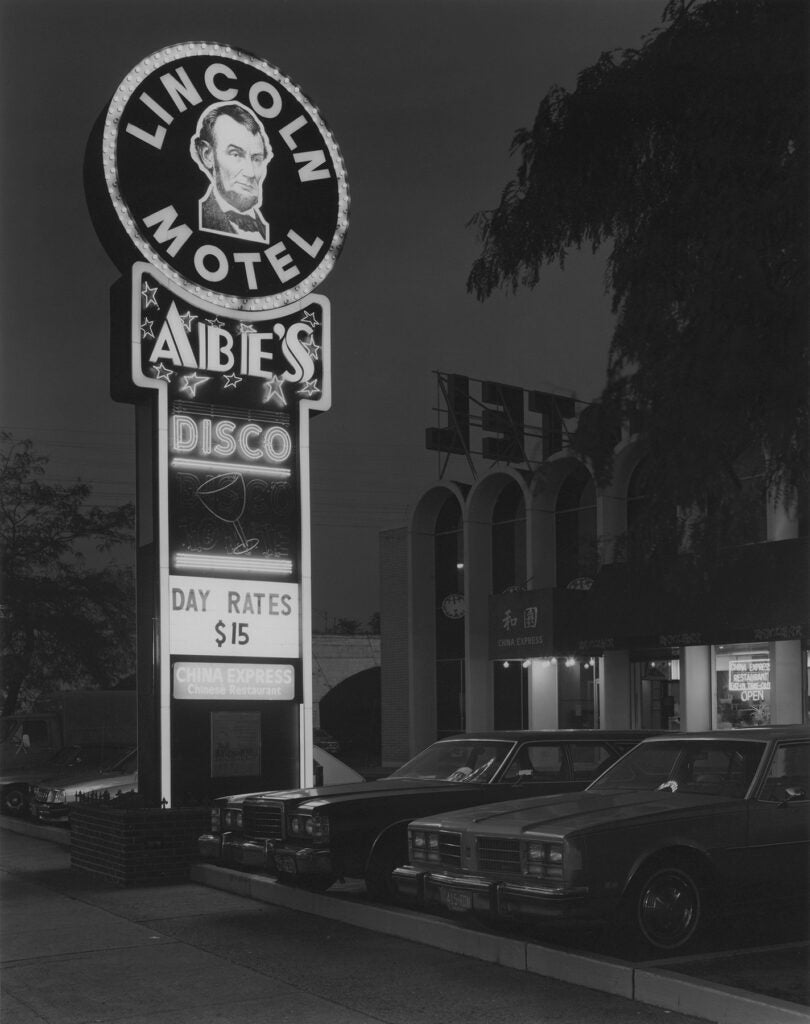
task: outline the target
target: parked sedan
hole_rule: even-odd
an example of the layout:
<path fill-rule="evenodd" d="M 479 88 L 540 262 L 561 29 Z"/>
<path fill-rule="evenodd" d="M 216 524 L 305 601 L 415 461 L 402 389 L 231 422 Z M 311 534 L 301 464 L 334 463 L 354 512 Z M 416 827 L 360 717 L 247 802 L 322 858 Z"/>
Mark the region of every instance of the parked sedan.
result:
<path fill-rule="evenodd" d="M 393 871 L 394 886 L 401 895 L 422 905 L 462 912 L 480 912 L 497 922 L 519 918 L 578 925 L 609 922 L 635 934 L 647 951 L 682 951 L 697 935 L 715 898 L 730 895 L 738 905 L 754 899 L 807 899 L 810 882 L 810 730 L 802 726 L 661 736 L 644 740 L 580 793 L 527 799 L 422 817 L 408 827 L 409 863 Z"/>
<path fill-rule="evenodd" d="M 54 775 L 40 781 L 34 788 L 30 808 L 31 816 L 38 821 L 50 823 L 68 823 L 70 807 L 82 797 L 93 799 L 110 799 L 118 795 L 137 791 L 137 749 L 130 749 L 123 757 L 119 756 L 97 769 L 87 771 L 80 775 L 75 773 Z"/>
<path fill-rule="evenodd" d="M 568 730 L 540 732 L 521 731 L 476 733 L 439 740 L 385 779 L 357 784 L 243 795 L 219 799 L 212 809 L 211 831 L 197 840 L 201 856 L 222 864 L 277 874 L 282 880 L 322 892 L 341 878 L 362 878 L 372 899 L 394 898 L 390 872 L 407 859 L 407 823 L 418 815 L 471 806 L 485 801 L 513 799 L 516 795 L 578 791 L 649 733 Z"/>
<path fill-rule="evenodd" d="M 66 776 L 73 774 L 77 776 L 86 775 L 89 769 L 96 768 L 112 759 L 118 759 L 128 748 L 91 745 L 71 745 L 63 748 L 53 755 L 47 762 L 38 764 L 34 768 L 23 765 L 14 770 L 9 770 L 0 775 L 0 811 L 5 814 L 19 816 L 28 812 L 33 787 L 42 777 L 55 775 Z"/>

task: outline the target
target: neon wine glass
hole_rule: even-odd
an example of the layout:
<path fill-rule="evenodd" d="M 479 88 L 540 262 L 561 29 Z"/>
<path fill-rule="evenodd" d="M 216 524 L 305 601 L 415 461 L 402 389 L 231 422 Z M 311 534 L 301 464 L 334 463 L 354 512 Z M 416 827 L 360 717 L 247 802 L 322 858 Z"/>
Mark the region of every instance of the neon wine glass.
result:
<path fill-rule="evenodd" d="M 244 479 L 240 473 L 230 472 L 212 477 L 199 486 L 195 492 L 197 497 L 208 511 L 219 520 L 232 525 L 236 533 L 238 542 L 233 552 L 236 556 L 250 553 L 259 543 L 259 538 L 247 538 L 240 521 L 244 513 L 246 502 L 246 493 Z"/>

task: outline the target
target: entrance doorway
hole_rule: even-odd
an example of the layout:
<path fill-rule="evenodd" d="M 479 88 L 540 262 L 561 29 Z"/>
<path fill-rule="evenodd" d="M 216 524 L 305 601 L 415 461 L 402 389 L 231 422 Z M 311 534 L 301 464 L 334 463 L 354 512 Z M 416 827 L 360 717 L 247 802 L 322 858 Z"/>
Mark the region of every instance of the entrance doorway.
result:
<path fill-rule="evenodd" d="M 661 729 L 671 731 L 680 731 L 680 663 L 677 657 L 673 658 L 670 652 L 664 652 L 659 656 L 632 657 L 630 666 L 631 674 L 632 727 L 643 729 Z"/>

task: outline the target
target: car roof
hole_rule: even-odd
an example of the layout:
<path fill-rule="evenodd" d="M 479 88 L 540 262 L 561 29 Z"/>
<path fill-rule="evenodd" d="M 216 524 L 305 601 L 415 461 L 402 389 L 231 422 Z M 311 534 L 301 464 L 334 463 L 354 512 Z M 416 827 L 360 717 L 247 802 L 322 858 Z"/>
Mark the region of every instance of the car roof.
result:
<path fill-rule="evenodd" d="M 810 727 L 797 724 L 778 726 L 759 726 L 734 729 L 714 730 L 696 732 L 664 733 L 656 737 L 649 737 L 648 739 L 675 741 L 712 739 L 713 740 L 756 741 L 760 742 L 788 738 L 810 738 Z"/>
<path fill-rule="evenodd" d="M 550 729 L 548 730 L 496 730 L 461 733 L 445 737 L 435 742 L 442 742 L 456 740 L 504 740 L 509 741 L 591 739 L 597 738 L 608 739 L 634 739 L 638 740 L 669 734 L 661 730 L 641 729 L 606 730 L 590 729 Z"/>

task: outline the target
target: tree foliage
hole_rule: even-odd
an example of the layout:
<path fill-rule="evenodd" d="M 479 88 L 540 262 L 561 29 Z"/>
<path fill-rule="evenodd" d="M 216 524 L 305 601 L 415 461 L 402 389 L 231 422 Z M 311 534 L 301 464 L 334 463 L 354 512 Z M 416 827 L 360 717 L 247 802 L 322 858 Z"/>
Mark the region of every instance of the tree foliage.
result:
<path fill-rule="evenodd" d="M 47 458 L 36 454 L 29 440 L 17 441 L 3 433 L 0 455 L 0 550 L 2 581 L 0 630 L 4 696 L 3 714 L 13 713 L 22 697 L 34 697 L 65 684 L 107 687 L 134 670 L 134 581 L 130 567 L 118 563 L 114 556 L 119 545 L 131 545 L 134 514 L 132 503 L 108 510 L 90 503 L 91 489 L 81 481 L 65 486 L 45 481 Z"/>
<path fill-rule="evenodd" d="M 578 76 L 575 92 L 554 88 L 541 102 L 533 127 L 516 133 L 511 151 L 521 157 L 516 177 L 506 185 L 497 208 L 475 216 L 483 248 L 470 273 L 467 288 L 483 300 L 496 289 L 536 285 L 543 265 L 560 264 L 573 247 L 603 248 L 607 255 L 607 283 L 616 316 L 605 387 L 598 406 L 581 421 L 577 445 L 591 457 L 599 480 L 610 479 L 612 449 L 621 423 L 632 415 L 650 440 L 651 488 L 669 503 L 710 509 L 739 484 L 734 466 L 743 453 L 760 450 L 765 456 L 763 487 L 806 490 L 808 465 L 807 374 L 807 33 L 805 0 L 672 0 L 664 7 L 662 26 L 647 36 L 640 48 L 605 53 Z"/>

